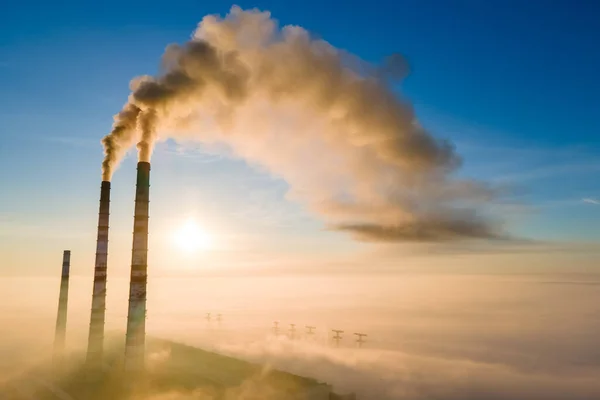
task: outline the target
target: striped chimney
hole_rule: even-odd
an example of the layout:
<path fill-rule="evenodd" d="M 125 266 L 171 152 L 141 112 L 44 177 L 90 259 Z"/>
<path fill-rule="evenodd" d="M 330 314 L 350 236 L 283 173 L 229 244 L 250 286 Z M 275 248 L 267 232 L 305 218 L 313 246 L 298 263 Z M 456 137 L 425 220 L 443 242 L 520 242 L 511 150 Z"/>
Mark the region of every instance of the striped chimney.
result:
<path fill-rule="evenodd" d="M 110 195 L 111 183 L 108 181 L 102 181 L 101 188 L 98 223 L 97 242 L 95 262 L 91 312 L 88 341 L 87 358 L 87 362 L 90 367 L 99 367 L 102 361 L 103 353 L 104 336 L 105 314 L 106 290 L 108 245 Z"/>
<path fill-rule="evenodd" d="M 125 367 L 126 371 L 138 372 L 142 371 L 144 367 L 145 337 L 146 301 L 147 269 L 149 201 L 149 188 L 150 162 L 139 162 L 137 166 L 137 176 L 133 238 L 129 301 L 125 355 Z"/>
<path fill-rule="evenodd" d="M 65 341 L 67 317 L 68 294 L 70 267 L 70 250 L 64 250 L 63 257 L 61 279 L 59 300 L 55 331 L 54 356 L 55 361 L 60 360 L 65 346 Z"/>

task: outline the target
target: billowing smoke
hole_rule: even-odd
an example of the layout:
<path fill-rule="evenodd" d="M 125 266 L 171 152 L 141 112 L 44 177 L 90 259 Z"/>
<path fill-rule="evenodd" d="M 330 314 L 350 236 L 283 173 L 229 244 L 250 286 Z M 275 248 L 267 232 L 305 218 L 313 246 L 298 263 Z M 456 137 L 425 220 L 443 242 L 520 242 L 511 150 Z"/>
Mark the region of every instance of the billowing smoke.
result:
<path fill-rule="evenodd" d="M 226 144 L 235 155 L 286 180 L 290 187 L 289 197 L 302 202 L 323 218 L 330 228 L 349 232 L 360 240 L 375 241 L 425 240 L 430 241 L 472 238 L 496 238 L 501 236 L 496 225 L 481 213 L 482 206 L 494 196 L 493 191 L 482 184 L 452 177 L 462 161 L 450 143 L 433 137 L 417 123 L 412 106 L 393 92 L 391 83 L 407 74 L 406 62 L 398 55 L 390 57 L 378 68 L 323 41 L 312 38 L 307 31 L 295 25 L 279 28 L 268 12 L 246 11 L 234 6 L 226 17 L 205 16 L 188 43 L 167 46 L 162 61 L 162 71 L 157 77 L 141 76 L 131 82 L 132 93 L 122 111 L 116 115 L 113 130 L 103 141 L 106 155 L 103 166 L 103 178 L 108 181 L 124 152 L 137 140 L 140 161 L 149 161 L 156 140 L 169 138 Z"/>

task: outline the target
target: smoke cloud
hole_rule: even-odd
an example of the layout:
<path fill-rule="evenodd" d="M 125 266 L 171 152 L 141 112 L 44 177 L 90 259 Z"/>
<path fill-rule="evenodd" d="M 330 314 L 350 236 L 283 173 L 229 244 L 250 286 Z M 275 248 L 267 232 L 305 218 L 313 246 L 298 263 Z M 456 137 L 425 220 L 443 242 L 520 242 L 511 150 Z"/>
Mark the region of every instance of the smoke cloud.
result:
<path fill-rule="evenodd" d="M 145 76 L 133 78 L 128 102 L 116 117 L 113 129 L 103 140 L 105 148 L 103 179 L 108 181 L 125 151 L 137 141 L 140 161 L 149 161 L 156 141 L 161 139 L 190 140 L 227 145 L 235 155 L 284 179 L 290 186 L 289 197 L 305 204 L 322 218 L 331 229 L 349 232 L 361 241 L 434 241 L 473 238 L 497 238 L 502 236 L 497 225 L 482 213 L 485 203 L 494 197 L 494 190 L 481 183 L 462 180 L 452 176 L 462 161 L 450 142 L 435 138 L 420 126 L 410 104 L 393 92 L 391 84 L 408 74 L 407 60 L 398 55 L 389 56 L 378 68 L 323 41 L 312 38 L 309 32 L 298 26 L 279 27 L 268 12 L 241 9 L 235 5 L 225 18 L 211 15 L 204 17 L 191 39 L 185 44 L 168 46 L 163 56 L 161 73 L 157 77 Z"/>

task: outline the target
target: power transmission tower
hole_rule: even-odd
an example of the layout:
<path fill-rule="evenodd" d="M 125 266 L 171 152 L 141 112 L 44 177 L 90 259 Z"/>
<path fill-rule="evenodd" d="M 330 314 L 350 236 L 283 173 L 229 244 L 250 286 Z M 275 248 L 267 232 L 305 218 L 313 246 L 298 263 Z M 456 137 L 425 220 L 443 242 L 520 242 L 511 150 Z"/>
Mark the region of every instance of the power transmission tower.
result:
<path fill-rule="evenodd" d="M 335 340 L 336 347 L 339 347 L 339 342 L 342 338 L 341 334 L 345 332 L 342 330 L 338 330 L 332 329 L 332 333 L 333 331 L 335 334 L 333 337 L 334 342 Z"/>
<path fill-rule="evenodd" d="M 313 326 L 305 326 L 306 330 L 306 335 L 310 338 L 315 334 L 314 331 L 317 328 Z"/>
<path fill-rule="evenodd" d="M 362 348 L 363 343 L 365 343 L 365 339 L 364 341 L 363 338 L 368 336 L 367 334 L 361 333 L 355 333 L 353 334 L 357 336 L 357 338 L 356 342 L 359 348 Z"/>
<path fill-rule="evenodd" d="M 279 332 L 279 323 L 278 321 L 274 321 L 274 325 L 272 329 L 275 336 L 278 336 Z"/>
<path fill-rule="evenodd" d="M 211 313 L 206 313 L 205 317 L 206 321 L 210 322 L 211 320 Z"/>
<path fill-rule="evenodd" d="M 293 340 L 295 339 L 295 335 L 296 327 L 295 329 L 296 324 L 290 324 L 290 339 Z"/>

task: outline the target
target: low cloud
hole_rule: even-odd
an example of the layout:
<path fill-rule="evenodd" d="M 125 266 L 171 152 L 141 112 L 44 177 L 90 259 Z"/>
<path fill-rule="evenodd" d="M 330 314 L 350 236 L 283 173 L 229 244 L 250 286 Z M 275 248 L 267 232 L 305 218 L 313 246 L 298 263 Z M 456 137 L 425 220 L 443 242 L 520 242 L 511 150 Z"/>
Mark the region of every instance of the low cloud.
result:
<path fill-rule="evenodd" d="M 410 354 L 397 351 L 370 349 L 336 349 L 285 340 L 273 339 L 269 341 L 256 343 L 250 346 L 230 347 L 225 350 L 258 362 L 266 362 L 276 367 L 303 375 L 316 376 L 332 384 L 339 393 L 357 393 L 359 399 L 396 400 L 484 400 L 577 400 L 600 398 L 600 368 L 596 367 L 565 369 L 561 371 L 532 371 L 525 367 L 498 363 L 487 363 L 457 358 L 448 358 Z"/>
<path fill-rule="evenodd" d="M 169 343 L 170 347 L 155 346 L 148 340 L 147 363 L 150 373 L 162 376 L 167 384 L 158 384 L 134 400 L 255 400 L 293 400 L 275 394 L 264 378 L 263 371 L 282 370 L 331 384 L 336 393 L 356 393 L 359 400 L 585 400 L 600 398 L 600 356 L 597 335 L 600 331 L 599 274 L 573 273 L 573 259 L 565 263 L 570 273 L 548 274 L 549 265 L 544 263 L 538 274 L 524 273 L 523 268 L 515 275 L 472 275 L 423 274 L 340 276 L 240 277 L 166 280 L 153 287 L 149 311 L 149 333 L 196 346 Z M 0 398 L 10 398 L 16 392 L 47 393 L 49 389 L 45 383 L 22 374 L 51 349 L 55 318 L 55 285 L 43 280 L 36 286 L 28 279 L 7 281 L 2 291 L 0 322 L 4 328 L 0 336 Z M 77 337 L 81 338 L 81 348 L 85 349 L 89 317 L 86 299 L 90 287 L 73 279 L 67 347 L 77 348 Z M 260 364 L 238 380 L 228 380 L 235 372 L 214 361 L 199 362 L 193 352 L 203 353 L 198 347 Z M 266 337 L 273 320 L 279 320 L 283 331 L 291 322 L 298 325 L 297 339 Z M 113 315 L 117 302 L 126 311 L 128 285 L 125 279 L 122 293 L 108 302 L 109 315 Z M 345 330 L 340 348 L 329 348 L 330 328 Z M 204 324 L 203 313 L 217 311 L 225 316 L 223 325 Z M 218 397 L 211 388 L 211 382 L 221 379 L 228 382 L 225 397 Z M 60 387 L 53 392 L 65 391 L 77 399 L 118 399 L 114 396 L 79 397 L 67 385 Z M 354 348 L 353 332 L 368 333 L 364 349 Z M 501 260 L 501 268 L 531 261 L 523 254 L 512 260 Z M 318 327 L 312 337 L 303 336 L 305 323 Z M 123 333 L 119 331 L 116 352 L 121 358 Z M 465 262 L 464 257 L 446 257 L 444 262 Z M 125 318 L 111 322 L 124 329 Z M 483 259 L 476 265 L 490 266 L 490 259 Z M 113 284 L 110 296 L 120 291 Z M 123 370 L 114 368 L 115 375 Z"/>

